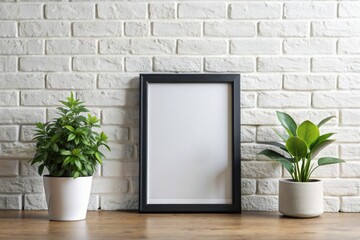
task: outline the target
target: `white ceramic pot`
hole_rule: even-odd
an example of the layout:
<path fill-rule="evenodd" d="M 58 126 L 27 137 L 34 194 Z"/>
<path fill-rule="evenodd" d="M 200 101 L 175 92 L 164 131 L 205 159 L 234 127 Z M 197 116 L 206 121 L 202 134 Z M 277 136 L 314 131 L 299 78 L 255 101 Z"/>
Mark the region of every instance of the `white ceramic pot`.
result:
<path fill-rule="evenodd" d="M 280 179 L 279 182 L 279 212 L 287 216 L 304 218 L 315 217 L 320 216 L 323 212 L 323 182 L 320 180 L 310 180 L 310 182 L 295 182 L 289 179 Z"/>
<path fill-rule="evenodd" d="M 48 207 L 49 218 L 50 220 L 69 221 L 84 220 L 86 216 L 90 195 L 92 180 L 92 176 L 86 177 L 79 177 L 75 179 L 71 177 L 52 177 L 47 175 L 43 177 L 46 199 Z"/>

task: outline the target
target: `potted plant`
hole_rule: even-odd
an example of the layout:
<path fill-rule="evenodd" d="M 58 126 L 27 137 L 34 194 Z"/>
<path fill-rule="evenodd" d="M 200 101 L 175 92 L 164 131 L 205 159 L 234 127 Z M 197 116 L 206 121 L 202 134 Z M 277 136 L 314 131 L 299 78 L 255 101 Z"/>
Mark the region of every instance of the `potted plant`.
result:
<path fill-rule="evenodd" d="M 91 190 L 92 176 L 96 169 L 97 164 L 101 164 L 104 156 L 100 150 L 101 145 L 110 150 L 107 144 L 107 137 L 103 132 L 99 133 L 95 132 L 92 128 L 99 127 L 97 117 L 89 114 L 86 117 L 81 114 L 89 111 L 80 100 L 75 98 L 72 92 L 66 101 L 60 101 L 64 106 L 58 108 L 60 116 L 56 119 L 45 123 L 36 123 L 36 133 L 34 139 L 36 142 L 36 153 L 34 157 L 31 161 L 31 165 L 38 163 L 38 172 L 41 176 L 45 167 L 50 174 L 43 177 L 47 205 L 50 220 L 72 221 L 85 219 Z"/>
<path fill-rule="evenodd" d="M 267 157 L 280 163 L 289 173 L 292 179 L 281 179 L 279 182 L 279 211 L 285 215 L 295 217 L 315 217 L 323 214 L 323 184 L 321 180 L 317 179 L 311 179 L 311 175 L 318 167 L 331 164 L 335 164 L 345 162 L 339 158 L 327 157 L 318 158 L 317 165 L 312 162 L 318 153 L 336 140 L 329 138 L 336 133 L 327 133 L 320 136 L 319 128 L 335 116 L 331 116 L 324 119 L 317 125 L 308 120 L 305 121 L 298 126 L 291 116 L 283 112 L 276 112 L 278 119 L 288 134 L 282 135 L 274 129 L 275 132 L 286 144 L 275 142 L 266 143 L 279 148 L 281 153 L 268 149 L 258 153 L 267 156 Z"/>

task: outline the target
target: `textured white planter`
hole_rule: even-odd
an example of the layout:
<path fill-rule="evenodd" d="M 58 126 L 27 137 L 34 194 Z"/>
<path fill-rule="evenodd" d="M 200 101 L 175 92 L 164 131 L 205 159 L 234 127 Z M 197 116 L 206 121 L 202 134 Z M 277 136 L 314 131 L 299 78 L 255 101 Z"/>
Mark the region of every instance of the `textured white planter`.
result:
<path fill-rule="evenodd" d="M 84 220 L 86 217 L 87 209 L 89 201 L 90 194 L 92 181 L 92 176 L 86 177 L 79 177 L 75 179 L 70 177 L 57 177 L 43 176 L 46 199 L 48 207 L 49 220 L 69 221 Z"/>
<path fill-rule="evenodd" d="M 320 180 L 312 180 L 309 182 L 295 182 L 289 179 L 283 179 L 279 181 L 279 212 L 287 216 L 304 218 L 315 217 L 320 216 L 323 212 L 323 182 Z"/>

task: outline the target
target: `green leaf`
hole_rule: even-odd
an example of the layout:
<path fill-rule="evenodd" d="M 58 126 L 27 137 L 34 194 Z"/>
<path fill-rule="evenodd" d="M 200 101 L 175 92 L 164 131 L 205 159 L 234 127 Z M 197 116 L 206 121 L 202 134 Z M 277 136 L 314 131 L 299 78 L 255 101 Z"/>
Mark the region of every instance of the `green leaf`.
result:
<path fill-rule="evenodd" d="M 76 136 L 76 135 L 72 133 L 70 134 L 69 135 L 67 139 L 67 141 L 69 141 L 73 140 Z"/>
<path fill-rule="evenodd" d="M 55 142 L 53 145 L 52 143 L 52 147 L 53 151 L 58 152 L 59 150 L 58 146 Z"/>
<path fill-rule="evenodd" d="M 335 134 L 336 133 L 326 133 L 328 134 L 324 134 L 320 136 L 319 137 L 316 141 L 311 144 L 310 149 L 313 149 L 314 147 L 315 146 L 319 143 L 324 141 L 325 140 L 326 140 L 331 137 L 331 136 Z"/>
<path fill-rule="evenodd" d="M 257 155 L 264 155 L 273 160 L 274 160 L 278 162 L 287 169 L 290 174 L 292 174 L 294 170 L 294 166 L 293 165 L 294 159 L 288 158 L 272 150 L 266 149 L 268 150 L 264 150 Z"/>
<path fill-rule="evenodd" d="M 338 158 L 328 157 L 322 157 L 324 158 L 320 158 L 318 161 L 318 166 L 322 166 L 332 164 L 342 163 L 346 161 L 343 160 Z"/>
<path fill-rule="evenodd" d="M 321 142 L 318 142 L 313 148 L 310 153 L 310 159 L 313 159 L 318 153 L 319 155 L 319 152 L 332 143 L 336 141 L 332 139 L 327 139 L 329 140 L 325 140 Z"/>
<path fill-rule="evenodd" d="M 102 160 L 99 154 L 99 152 L 95 152 L 95 154 L 94 154 L 96 158 L 100 165 L 101 163 L 102 165 Z"/>
<path fill-rule="evenodd" d="M 281 143 L 275 142 L 257 142 L 260 144 L 270 145 L 278 147 L 282 150 L 286 151 L 287 152 L 289 151 L 287 150 L 285 145 Z"/>
<path fill-rule="evenodd" d="M 283 112 L 276 111 L 278 112 L 276 112 L 278 119 L 282 125 L 285 129 L 291 132 L 292 136 L 296 136 L 297 123 L 296 125 L 296 123 L 291 116 Z"/>
<path fill-rule="evenodd" d="M 75 164 L 78 169 L 78 170 L 82 170 L 82 166 L 81 162 L 77 159 L 76 161 L 75 159 Z"/>
<path fill-rule="evenodd" d="M 318 139 L 318 138 L 320 134 L 318 127 L 310 121 L 306 120 L 308 121 L 305 121 L 297 127 L 297 136 L 306 142 L 307 145 L 309 146 Z"/>
<path fill-rule="evenodd" d="M 306 157 L 307 153 L 307 146 L 304 140 L 301 139 L 297 137 L 291 137 L 287 140 L 286 145 L 286 147 L 291 155 L 292 155 L 297 158 L 302 158 Z"/>
<path fill-rule="evenodd" d="M 67 125 L 64 127 L 70 131 L 70 132 L 74 132 L 75 130 L 72 126 L 68 125 Z"/>
<path fill-rule="evenodd" d="M 38 172 L 40 176 L 42 175 L 44 168 L 44 164 L 41 164 L 38 168 Z"/>
<path fill-rule="evenodd" d="M 333 118 L 335 118 L 335 116 L 331 116 L 326 118 L 322 120 L 321 120 L 317 126 L 320 127 L 326 123 Z"/>
<path fill-rule="evenodd" d="M 72 155 L 71 151 L 65 150 L 61 150 L 60 153 L 61 155 L 68 156 Z"/>
<path fill-rule="evenodd" d="M 80 176 L 80 172 L 76 171 L 73 176 L 73 178 L 76 178 Z"/>

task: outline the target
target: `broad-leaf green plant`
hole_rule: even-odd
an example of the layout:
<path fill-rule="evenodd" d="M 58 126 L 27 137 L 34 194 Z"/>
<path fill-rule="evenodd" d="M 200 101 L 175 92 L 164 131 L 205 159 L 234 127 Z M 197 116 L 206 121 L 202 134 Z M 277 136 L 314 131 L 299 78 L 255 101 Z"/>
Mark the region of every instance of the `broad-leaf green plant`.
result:
<path fill-rule="evenodd" d="M 96 169 L 97 164 L 102 164 L 105 155 L 100 151 L 102 145 L 110 151 L 110 149 L 107 143 L 108 138 L 104 132 L 98 133 L 92 129 L 100 127 L 98 118 L 89 114 L 85 118 L 84 113 L 90 112 L 81 101 L 75 98 L 73 92 L 65 101 L 60 101 L 64 106 L 57 108 L 59 116 L 57 119 L 44 123 L 36 122 L 36 133 L 34 139 L 36 142 L 36 153 L 33 159 L 30 160 L 32 165 L 38 163 L 38 172 L 41 176 L 45 167 L 51 176 L 56 177 L 71 177 L 75 178 L 85 176 L 92 176 Z"/>
<path fill-rule="evenodd" d="M 308 120 L 305 121 L 298 126 L 291 116 L 283 112 L 276 111 L 276 114 L 278 119 L 287 132 L 285 135 L 281 134 L 274 129 L 275 133 L 282 139 L 284 143 L 274 142 L 269 142 L 265 143 L 279 148 L 281 153 L 268 149 L 262 151 L 259 154 L 267 156 L 267 157 L 280 163 L 289 173 L 294 181 L 299 182 L 308 182 L 314 170 L 321 166 L 345 162 L 344 160 L 332 157 L 323 157 L 318 160 L 316 166 L 313 160 L 319 153 L 319 152 L 336 140 L 329 138 L 336 133 L 328 133 L 321 135 L 319 130 L 321 126 L 333 118 L 334 116 L 327 117 L 321 121 L 317 125 Z"/>

